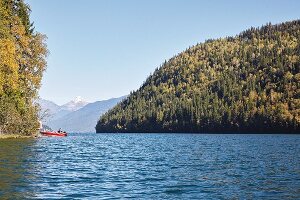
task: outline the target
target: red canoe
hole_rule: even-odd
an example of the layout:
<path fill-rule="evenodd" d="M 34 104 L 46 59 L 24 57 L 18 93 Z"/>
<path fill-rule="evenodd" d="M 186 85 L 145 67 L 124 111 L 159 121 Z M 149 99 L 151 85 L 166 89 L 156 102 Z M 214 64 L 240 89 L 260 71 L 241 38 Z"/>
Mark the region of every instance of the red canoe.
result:
<path fill-rule="evenodd" d="M 67 133 L 60 132 L 62 133 L 57 132 L 43 131 L 39 132 L 44 136 L 52 136 L 63 137 L 67 136 Z"/>

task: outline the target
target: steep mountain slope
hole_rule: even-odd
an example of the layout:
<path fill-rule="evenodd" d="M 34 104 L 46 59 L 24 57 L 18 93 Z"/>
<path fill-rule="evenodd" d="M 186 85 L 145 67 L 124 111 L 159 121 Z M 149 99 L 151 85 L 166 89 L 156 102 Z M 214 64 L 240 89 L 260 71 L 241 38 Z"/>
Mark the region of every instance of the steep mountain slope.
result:
<path fill-rule="evenodd" d="M 67 131 L 68 132 L 95 132 L 95 125 L 97 121 L 102 114 L 106 112 L 113 107 L 118 103 L 126 97 L 124 96 L 125 97 L 115 98 L 103 101 L 99 101 L 92 103 L 90 103 L 80 109 L 73 112 L 71 112 L 61 117 L 54 120 L 49 121 L 48 124 L 52 129 L 56 130 L 60 128 Z"/>
<path fill-rule="evenodd" d="M 96 126 L 96 132 L 283 132 L 287 133 L 300 132 L 300 75 L 299 71 L 300 65 L 300 20 L 274 25 L 268 24 L 260 28 L 252 28 L 234 37 L 229 37 L 222 39 L 210 40 L 192 47 L 172 58 L 155 71 L 145 82 L 140 89 L 134 92 L 126 99 L 101 117 Z"/>

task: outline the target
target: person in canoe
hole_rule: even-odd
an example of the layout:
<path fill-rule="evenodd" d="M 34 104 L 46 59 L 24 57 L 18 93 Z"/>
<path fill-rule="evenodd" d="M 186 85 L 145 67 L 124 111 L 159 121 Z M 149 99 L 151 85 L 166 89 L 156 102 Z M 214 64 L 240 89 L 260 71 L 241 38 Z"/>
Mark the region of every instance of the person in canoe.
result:
<path fill-rule="evenodd" d="M 63 132 L 61 130 L 61 128 L 59 128 L 58 133 L 59 133 Z"/>

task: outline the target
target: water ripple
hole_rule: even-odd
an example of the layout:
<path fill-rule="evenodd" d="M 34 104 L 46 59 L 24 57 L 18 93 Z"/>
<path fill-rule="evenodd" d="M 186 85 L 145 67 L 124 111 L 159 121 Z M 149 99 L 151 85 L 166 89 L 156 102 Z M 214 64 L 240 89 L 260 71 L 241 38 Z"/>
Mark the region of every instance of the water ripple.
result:
<path fill-rule="evenodd" d="M 65 138 L 46 138 L 23 140 L 0 140 L 0 198 L 7 199 L 117 199 L 123 198 L 152 199 L 300 199 L 300 135 L 206 135 L 184 134 L 71 134 Z"/>

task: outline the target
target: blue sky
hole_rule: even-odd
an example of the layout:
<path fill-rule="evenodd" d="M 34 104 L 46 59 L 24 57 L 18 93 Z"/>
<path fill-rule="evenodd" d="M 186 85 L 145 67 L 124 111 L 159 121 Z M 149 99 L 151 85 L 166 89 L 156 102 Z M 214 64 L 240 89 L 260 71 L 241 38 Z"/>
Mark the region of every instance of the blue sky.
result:
<path fill-rule="evenodd" d="M 30 4 L 32 10 L 31 17 L 35 24 L 36 30 L 47 35 L 47 42 L 50 53 L 48 60 L 48 68 L 44 75 L 40 96 L 46 99 L 51 100 L 59 104 L 65 103 L 79 95 L 91 102 L 125 95 L 139 87 L 150 73 L 164 61 L 181 52 L 190 46 L 194 45 L 207 39 L 228 36 L 233 36 L 252 26 L 257 27 L 269 22 L 276 23 L 300 18 L 300 1 L 296 0 L 272 1 L 267 0 L 235 1 L 209 0 L 211 1 L 190 0 L 83 0 L 24 0 Z"/>

